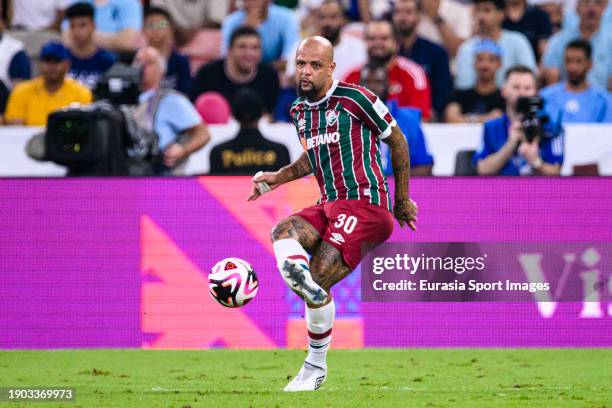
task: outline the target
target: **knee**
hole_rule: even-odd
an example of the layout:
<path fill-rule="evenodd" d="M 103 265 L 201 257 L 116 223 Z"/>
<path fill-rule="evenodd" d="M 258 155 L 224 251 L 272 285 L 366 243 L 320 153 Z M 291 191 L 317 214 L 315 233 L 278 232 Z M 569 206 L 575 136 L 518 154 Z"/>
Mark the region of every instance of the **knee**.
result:
<path fill-rule="evenodd" d="M 270 238 L 272 242 L 279 241 L 277 240 L 289 238 L 291 237 L 290 229 L 291 231 L 291 224 L 288 220 L 284 220 L 276 224 L 272 230 L 270 234 Z"/>

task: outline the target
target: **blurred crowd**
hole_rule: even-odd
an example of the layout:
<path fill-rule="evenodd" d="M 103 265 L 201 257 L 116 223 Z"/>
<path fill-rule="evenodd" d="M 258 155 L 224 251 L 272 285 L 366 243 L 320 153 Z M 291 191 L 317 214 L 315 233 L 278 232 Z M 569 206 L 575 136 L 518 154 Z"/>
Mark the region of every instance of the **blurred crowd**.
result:
<path fill-rule="evenodd" d="M 153 63 L 149 79 L 159 77 L 154 86 L 142 87 L 141 103 L 145 103 L 157 89 L 172 89 L 172 102 L 161 103 L 153 128 L 164 135 L 170 148 L 176 135 L 189 131 L 197 136 L 191 146 L 168 156 L 179 162 L 210 139 L 205 124 L 224 124 L 235 118 L 242 128 L 234 140 L 212 150 L 211 173 L 228 174 L 251 172 L 251 167 L 234 163 L 250 163 L 256 168 L 274 168 L 289 161 L 286 147 L 269 141 L 258 131 L 257 121 L 290 122 L 289 109 L 296 97 L 294 56 L 301 37 L 320 34 L 334 45 L 337 79 L 369 87 L 390 106 L 397 116 L 406 115 L 406 132 L 415 151 L 415 174 L 431 174 L 432 159 L 426 148 L 420 122 L 465 123 L 500 122 L 508 134 L 487 156 L 494 154 L 513 138 L 512 119 L 517 97 L 539 95 L 544 101 L 544 111 L 555 124 L 575 122 L 612 122 L 612 2 L 604 0 L 314 0 L 2 0 L 0 30 L 0 125 L 45 126 L 49 113 L 75 103 L 90 104 L 95 83 L 117 62 L 144 68 Z M 535 170 L 546 157 L 543 150 L 532 161 L 527 158 L 520 135 L 502 165 L 518 155 Z M 504 166 L 487 167 L 485 149 L 474 154 L 474 169 L 482 174 L 502 174 Z M 518 161 L 510 174 L 524 174 Z M 530 79 L 514 84 L 512 74 Z"/>

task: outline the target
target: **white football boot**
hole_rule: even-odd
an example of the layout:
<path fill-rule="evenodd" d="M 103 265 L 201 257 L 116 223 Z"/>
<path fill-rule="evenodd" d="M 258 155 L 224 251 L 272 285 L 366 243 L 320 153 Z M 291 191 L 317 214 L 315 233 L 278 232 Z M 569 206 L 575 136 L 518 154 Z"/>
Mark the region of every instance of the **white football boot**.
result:
<path fill-rule="evenodd" d="M 312 278 L 308 267 L 294 260 L 286 259 L 283 264 L 281 275 L 289 287 L 300 295 L 307 303 L 318 306 L 324 304 L 328 298 L 327 292 L 316 283 Z"/>
<path fill-rule="evenodd" d="M 327 376 L 327 369 L 316 366 L 304 361 L 304 364 L 297 375 L 284 389 L 285 392 L 313 391 L 318 390 L 325 381 Z"/>

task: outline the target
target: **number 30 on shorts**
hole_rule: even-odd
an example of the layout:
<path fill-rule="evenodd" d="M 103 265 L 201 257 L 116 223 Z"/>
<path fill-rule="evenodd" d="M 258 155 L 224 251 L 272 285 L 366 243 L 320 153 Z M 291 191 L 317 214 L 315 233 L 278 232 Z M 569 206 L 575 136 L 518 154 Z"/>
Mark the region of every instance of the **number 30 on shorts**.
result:
<path fill-rule="evenodd" d="M 348 216 L 348 218 L 346 214 L 339 214 L 337 221 L 333 225 L 334 227 L 340 229 L 342 227 L 345 233 L 349 234 L 353 232 L 357 224 L 358 219 L 354 216 Z"/>

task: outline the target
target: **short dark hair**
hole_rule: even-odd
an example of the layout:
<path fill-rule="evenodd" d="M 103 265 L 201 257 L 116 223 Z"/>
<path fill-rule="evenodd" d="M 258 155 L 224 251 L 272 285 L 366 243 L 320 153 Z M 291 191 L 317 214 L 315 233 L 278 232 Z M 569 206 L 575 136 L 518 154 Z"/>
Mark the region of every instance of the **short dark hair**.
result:
<path fill-rule="evenodd" d="M 242 26 L 233 31 L 230 38 L 229 44 L 229 48 L 231 48 L 234 44 L 237 39 L 243 36 L 256 36 L 260 38 L 259 34 L 254 28 L 246 26 Z"/>
<path fill-rule="evenodd" d="M 369 26 L 372 24 L 385 24 L 389 26 L 392 34 L 393 40 L 397 41 L 395 28 L 393 24 L 389 19 L 383 18 L 378 18 L 370 20 L 368 23 L 366 23 L 363 33 L 364 37 L 367 38 L 369 34 Z"/>
<path fill-rule="evenodd" d="M 262 99 L 252 88 L 240 88 L 234 95 L 231 100 L 231 106 L 232 114 L 237 121 L 241 123 L 247 123 L 257 121 L 262 117 L 264 108 Z"/>
<path fill-rule="evenodd" d="M 391 20 L 392 18 L 392 14 L 395 12 L 397 4 L 398 3 L 401 1 L 411 1 L 416 4 L 415 5 L 418 11 L 422 11 L 423 7 L 422 4 L 422 0 L 397 0 L 393 2 L 392 7 L 391 13 L 389 13 L 388 19 Z"/>
<path fill-rule="evenodd" d="M 345 15 L 347 14 L 347 10 L 345 6 L 342 2 L 341 0 L 323 0 L 319 6 L 320 7 L 326 4 L 334 4 L 338 5 L 340 9 L 342 14 Z"/>
<path fill-rule="evenodd" d="M 144 14 L 143 19 L 145 19 L 150 16 L 156 15 L 158 16 L 162 16 L 167 19 L 170 23 L 172 25 L 173 25 L 173 21 L 172 17 L 169 12 L 165 9 L 161 7 L 155 7 L 151 6 L 153 7 L 148 7 L 144 10 Z"/>
<path fill-rule="evenodd" d="M 85 2 L 77 2 L 66 9 L 65 15 L 67 19 L 77 18 L 82 17 L 88 17 L 93 20 L 95 15 L 95 11 L 94 7 L 90 4 Z"/>
<path fill-rule="evenodd" d="M 572 41 L 567 45 L 565 50 L 569 49 L 569 48 L 582 50 L 588 60 L 591 60 L 592 54 L 592 47 L 588 40 L 582 39 L 577 39 Z"/>
<path fill-rule="evenodd" d="M 504 10 L 505 8 L 505 0 L 473 0 L 473 4 L 476 5 L 476 4 L 489 3 L 493 3 L 494 6 L 499 10 Z"/>
<path fill-rule="evenodd" d="M 536 76 L 532 69 L 524 65 L 517 65 L 510 67 L 506 72 L 504 78 L 506 81 L 512 74 L 516 73 L 521 74 L 529 74 L 533 76 L 533 78 L 537 80 Z"/>

